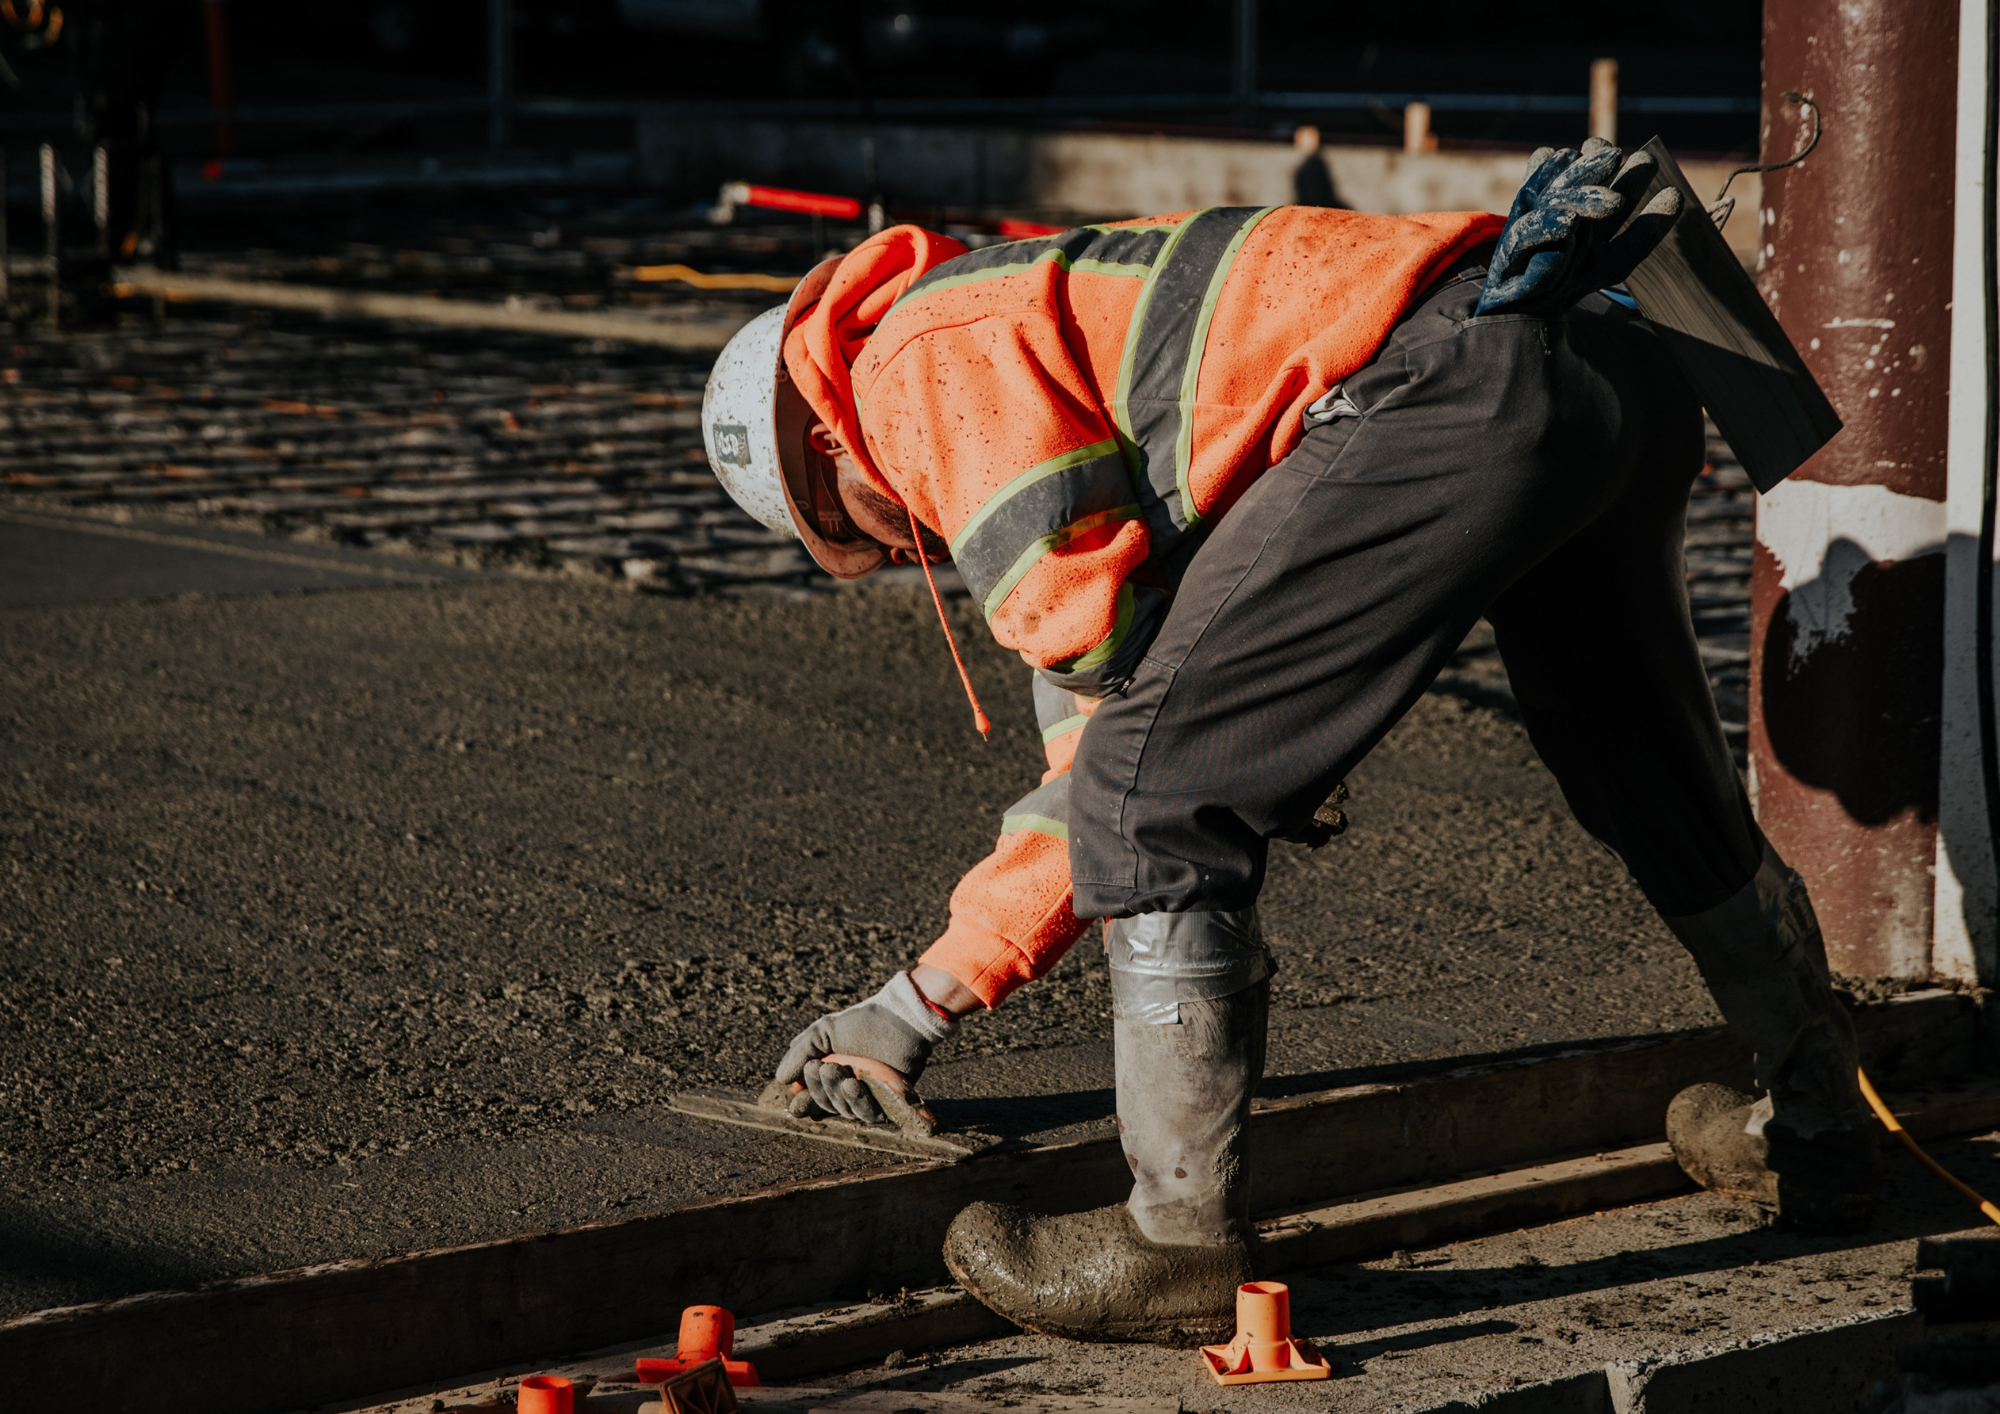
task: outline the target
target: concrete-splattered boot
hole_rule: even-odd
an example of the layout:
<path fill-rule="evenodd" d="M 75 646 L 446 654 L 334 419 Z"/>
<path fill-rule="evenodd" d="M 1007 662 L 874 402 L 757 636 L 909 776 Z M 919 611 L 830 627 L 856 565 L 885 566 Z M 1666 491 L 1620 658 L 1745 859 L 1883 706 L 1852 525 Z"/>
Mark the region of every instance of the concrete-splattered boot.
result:
<path fill-rule="evenodd" d="M 1847 1233 L 1866 1227 L 1880 1184 L 1879 1127 L 1859 1091 L 1857 1045 L 1851 1019 L 1830 984 L 1823 940 L 1803 882 L 1767 844 L 1760 871 L 1737 895 L 1703 914 L 1665 920 L 1690 951 L 1727 1022 L 1755 1048 L 1755 1082 L 1766 1092 L 1762 1100 L 1721 1085 L 1696 1085 L 1676 1096 L 1667 1113 L 1667 1134 L 1677 1159 L 1688 1175 L 1713 1192 L 1757 1202 L 1789 1225 L 1816 1232 Z"/>
<path fill-rule="evenodd" d="M 1153 914 L 1107 924 L 1107 950 L 1111 958 L 1119 1125 L 1135 1186 L 1127 1202 L 1083 1213 L 1049 1217 L 1004 1204 L 976 1203 L 960 1213 L 947 1234 L 944 1258 L 953 1275 L 986 1305 L 1029 1330 L 1073 1338 L 1187 1344 L 1227 1340 L 1233 1327 L 1236 1287 L 1251 1278 L 1249 1200 L 1244 1138 L 1250 1099 L 1263 1069 L 1271 961 L 1252 910 L 1233 913 Z"/>

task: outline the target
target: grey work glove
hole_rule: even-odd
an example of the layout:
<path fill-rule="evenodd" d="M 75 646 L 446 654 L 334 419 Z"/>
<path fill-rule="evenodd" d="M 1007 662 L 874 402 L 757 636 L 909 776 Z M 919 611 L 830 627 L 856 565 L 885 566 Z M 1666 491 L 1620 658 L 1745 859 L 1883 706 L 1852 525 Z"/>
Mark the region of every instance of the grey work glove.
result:
<path fill-rule="evenodd" d="M 802 1083 L 806 1089 L 791 1100 L 792 1113 L 806 1115 L 816 1108 L 821 1114 L 842 1116 L 868 1123 L 885 1123 L 887 1118 L 864 1082 L 846 1065 L 822 1063 L 821 1058 L 831 1054 L 865 1057 L 885 1064 L 913 1085 L 924 1069 L 934 1046 L 956 1032 L 957 1023 L 938 1014 L 927 1004 L 907 973 L 899 973 L 871 998 L 843 1010 L 822 1016 L 795 1038 L 778 1067 L 775 1079 L 782 1084 Z"/>
<path fill-rule="evenodd" d="M 1476 315 L 1519 313 L 1548 316 L 1561 313 L 1593 291 L 1621 284 L 1670 230 L 1681 209 L 1680 193 L 1670 186 L 1660 192 L 1627 224 L 1622 219 L 1654 176 L 1657 163 L 1643 151 L 1620 163 L 1620 148 L 1593 137 L 1580 150 L 1540 148 L 1530 159 L 1530 174 L 1517 195 L 1494 252 Z"/>

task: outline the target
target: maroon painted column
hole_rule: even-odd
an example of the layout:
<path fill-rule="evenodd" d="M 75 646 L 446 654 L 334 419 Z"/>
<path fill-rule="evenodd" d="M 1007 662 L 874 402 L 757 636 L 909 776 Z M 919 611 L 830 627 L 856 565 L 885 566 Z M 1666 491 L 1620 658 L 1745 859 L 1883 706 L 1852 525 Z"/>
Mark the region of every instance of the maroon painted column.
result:
<path fill-rule="evenodd" d="M 1793 89 L 1820 104 L 1825 130 L 1818 150 L 1799 167 L 1766 175 L 1761 216 L 1760 287 L 1847 424 L 1840 436 L 1759 505 L 1753 576 L 1750 768 L 1759 821 L 1782 855 L 1808 879 L 1835 969 L 1855 975 L 1922 977 L 1931 973 L 1943 636 L 1944 530 L 1959 0 L 1765 0 L 1763 161 L 1783 160 L 1810 135 L 1810 116 L 1780 94 Z"/>

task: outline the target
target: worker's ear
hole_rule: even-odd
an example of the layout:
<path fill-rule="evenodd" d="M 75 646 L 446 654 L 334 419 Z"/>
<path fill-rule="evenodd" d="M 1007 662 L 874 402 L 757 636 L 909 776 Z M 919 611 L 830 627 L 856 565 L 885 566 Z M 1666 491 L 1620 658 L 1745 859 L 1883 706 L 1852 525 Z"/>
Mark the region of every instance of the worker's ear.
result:
<path fill-rule="evenodd" d="M 809 446 L 829 457 L 837 457 L 845 449 L 823 421 L 815 418 L 807 432 L 806 439 Z"/>

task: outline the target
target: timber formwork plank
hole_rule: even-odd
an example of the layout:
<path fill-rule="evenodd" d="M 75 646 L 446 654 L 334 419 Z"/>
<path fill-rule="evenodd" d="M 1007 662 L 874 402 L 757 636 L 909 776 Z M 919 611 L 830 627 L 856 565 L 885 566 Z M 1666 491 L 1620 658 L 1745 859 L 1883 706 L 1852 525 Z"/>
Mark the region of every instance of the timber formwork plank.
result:
<path fill-rule="evenodd" d="M 0 1323 L 0 1367 L 64 1371 L 75 1403 L 108 1414 L 144 1407 L 148 1414 L 266 1414 L 671 1330 L 683 1306 L 711 1301 L 748 1315 L 942 1280 L 940 1240 L 953 1215 L 975 1200 L 1018 1202 L 1045 1210 L 1081 1210 L 1118 1201 L 1129 1188 L 1129 1171 L 1115 1139 L 1095 1139 L 782 1188 L 667 1214 L 385 1259 L 342 1263 L 44 1312 Z M 1727 1032 L 1705 1031 L 1441 1069 L 1397 1084 L 1347 1087 L 1261 1101 L 1252 1118 L 1260 1210 L 1270 1212 L 1657 1138 L 1667 1100 L 1682 1086 L 1706 1080 L 1748 1083 L 1749 1055 Z M 1885 1085 L 1971 1069 L 1978 1027 L 1971 999 L 1936 991 L 1858 1013 L 1865 1064 Z"/>

